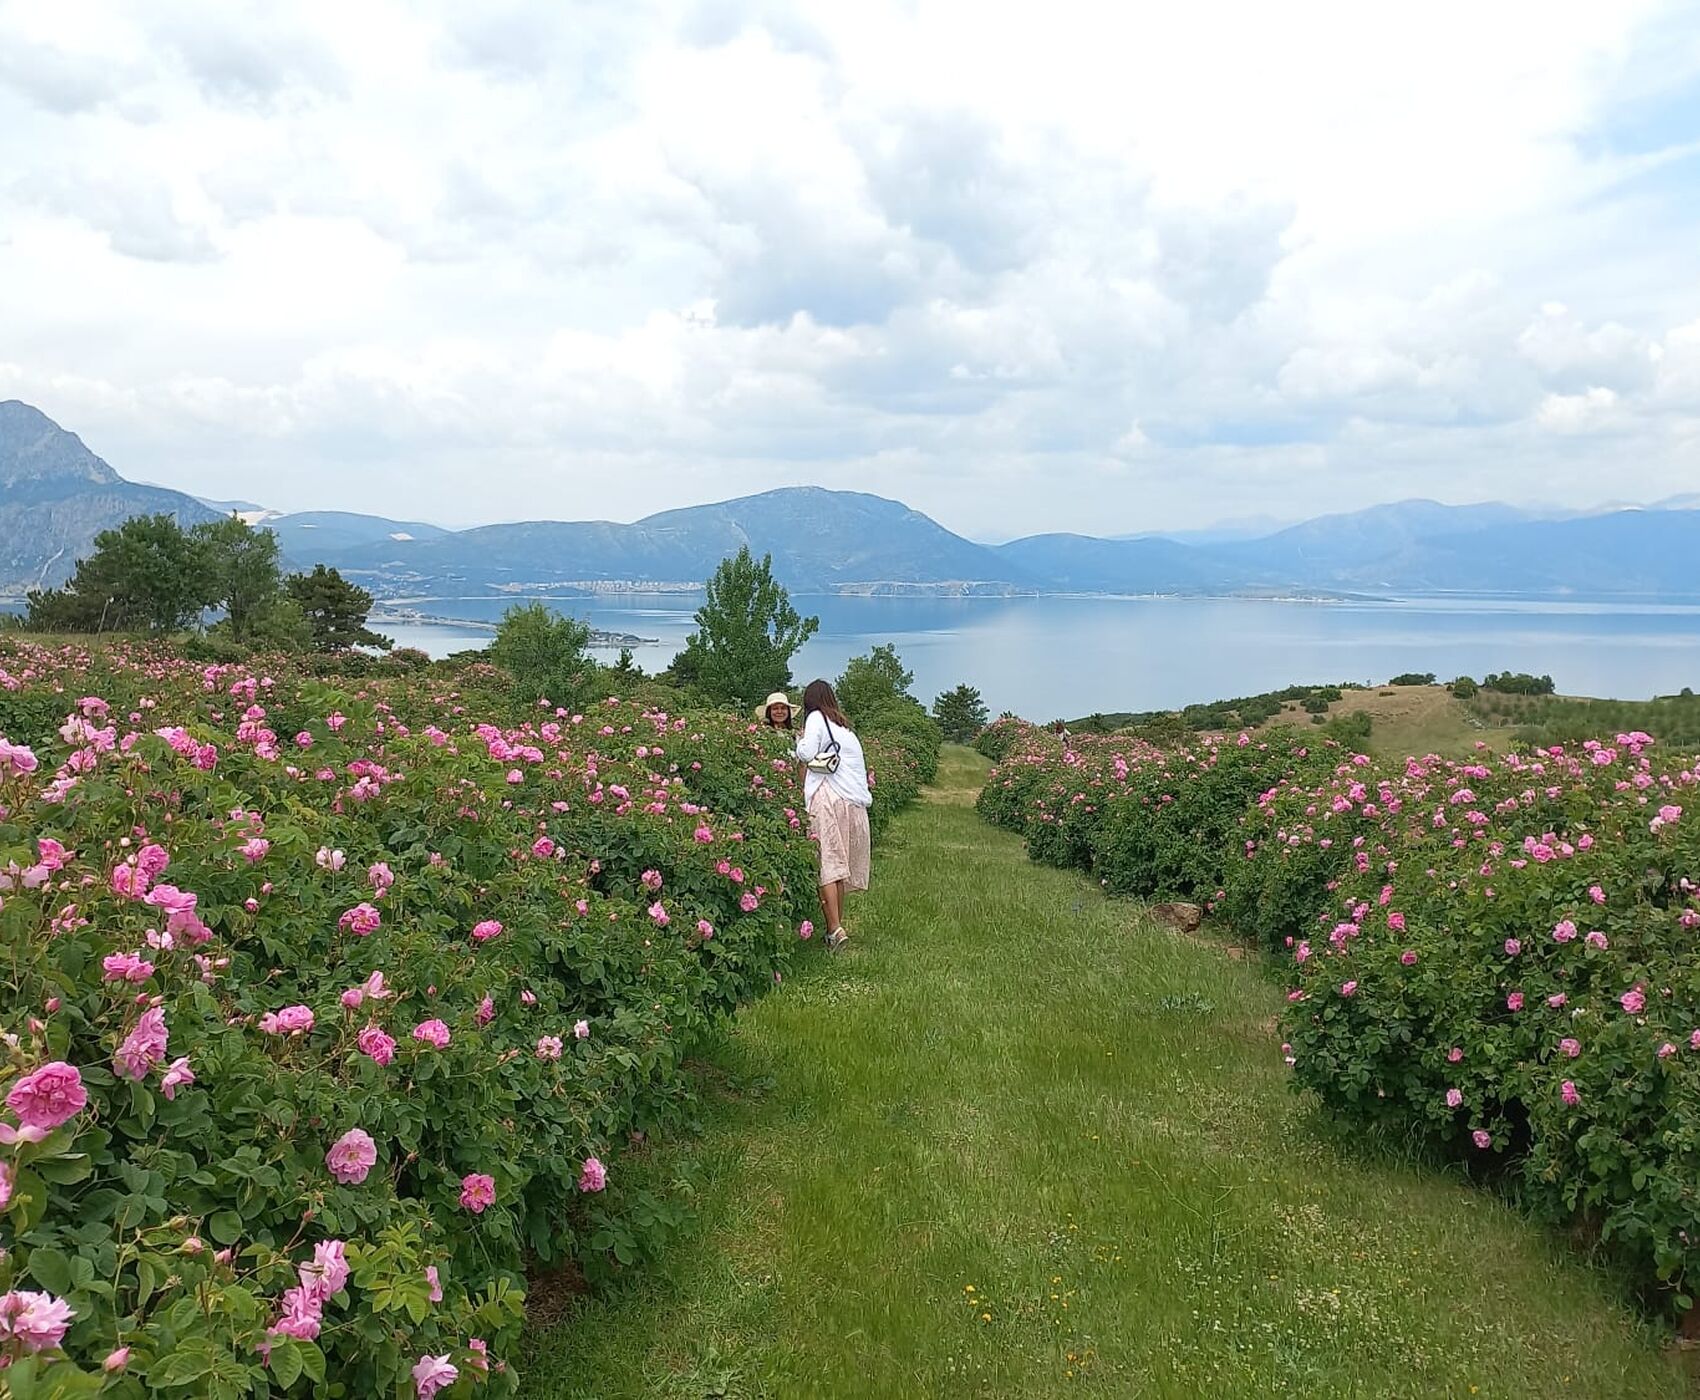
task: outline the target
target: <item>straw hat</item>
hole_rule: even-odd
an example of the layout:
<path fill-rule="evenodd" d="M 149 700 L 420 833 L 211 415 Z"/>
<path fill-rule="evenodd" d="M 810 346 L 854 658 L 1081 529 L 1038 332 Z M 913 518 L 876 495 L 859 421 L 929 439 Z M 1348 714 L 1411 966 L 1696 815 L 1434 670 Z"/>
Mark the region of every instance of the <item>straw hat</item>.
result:
<path fill-rule="evenodd" d="M 772 692 L 756 711 L 757 718 L 765 720 L 768 716 L 768 712 L 774 705 L 782 705 L 793 712 L 795 708 L 785 693 L 781 692 Z"/>

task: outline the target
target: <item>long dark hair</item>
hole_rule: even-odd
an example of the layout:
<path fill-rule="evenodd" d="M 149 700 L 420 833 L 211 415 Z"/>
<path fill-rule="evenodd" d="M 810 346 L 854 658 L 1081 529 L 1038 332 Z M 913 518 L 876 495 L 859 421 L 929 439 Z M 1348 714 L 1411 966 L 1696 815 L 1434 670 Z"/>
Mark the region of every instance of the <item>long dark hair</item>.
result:
<path fill-rule="evenodd" d="M 803 706 L 805 722 L 809 714 L 819 711 L 829 722 L 848 729 L 850 724 L 840 709 L 835 693 L 829 683 L 823 679 L 816 679 L 806 686 L 803 696 Z"/>

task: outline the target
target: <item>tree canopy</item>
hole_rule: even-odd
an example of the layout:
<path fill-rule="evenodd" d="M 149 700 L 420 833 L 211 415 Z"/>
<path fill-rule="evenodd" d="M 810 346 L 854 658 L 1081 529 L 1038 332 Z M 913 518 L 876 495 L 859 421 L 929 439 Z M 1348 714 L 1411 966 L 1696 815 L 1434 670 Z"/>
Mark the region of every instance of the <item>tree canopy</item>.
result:
<path fill-rule="evenodd" d="M 723 560 L 706 586 L 706 599 L 695 615 L 696 629 L 672 664 L 675 678 L 695 686 L 712 700 L 750 706 L 772 691 L 789 688 L 791 680 L 790 660 L 819 627 L 818 617 L 802 617 L 792 604 L 786 589 L 773 578 L 770 554 L 757 562 L 746 545 L 735 555 Z"/>

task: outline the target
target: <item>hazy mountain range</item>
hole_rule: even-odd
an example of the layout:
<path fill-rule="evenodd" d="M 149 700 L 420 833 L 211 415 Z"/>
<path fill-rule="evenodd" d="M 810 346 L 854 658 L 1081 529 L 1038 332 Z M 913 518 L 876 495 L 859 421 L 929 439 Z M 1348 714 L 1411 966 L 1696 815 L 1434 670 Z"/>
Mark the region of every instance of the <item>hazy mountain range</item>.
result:
<path fill-rule="evenodd" d="M 1272 522 L 1232 521 L 1214 530 L 1104 538 L 1049 533 L 989 546 L 965 539 L 903 504 L 867 494 L 800 487 L 653 515 L 634 523 L 533 521 L 451 531 L 434 525 L 335 511 L 279 513 L 249 501 L 205 501 L 169 489 L 126 481 L 75 437 L 28 404 L 0 401 L 0 594 L 63 582 L 98 531 L 140 512 L 169 511 L 190 523 L 233 511 L 276 531 L 290 565 L 332 564 L 386 598 L 435 594 L 701 584 L 721 559 L 742 545 L 773 556 L 776 575 L 797 591 L 1003 593 L 1039 592 L 1320 595 L 1479 594 L 1542 597 L 1698 598 L 1700 588 L 1700 492 L 1641 507 L 1610 507 L 1587 513 L 1527 509 L 1501 504 L 1451 506 L 1416 499 L 1274 528 Z"/>

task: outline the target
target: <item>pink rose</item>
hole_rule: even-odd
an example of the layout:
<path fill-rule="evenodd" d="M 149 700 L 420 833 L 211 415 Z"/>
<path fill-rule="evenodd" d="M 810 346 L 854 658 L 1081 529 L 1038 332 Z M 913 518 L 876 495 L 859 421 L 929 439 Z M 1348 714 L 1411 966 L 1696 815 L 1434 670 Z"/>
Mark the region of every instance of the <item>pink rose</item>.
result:
<path fill-rule="evenodd" d="M 451 1041 L 451 1032 L 442 1020 L 434 1018 L 417 1025 L 412 1032 L 413 1038 L 428 1044 L 437 1049 L 447 1048 Z"/>
<path fill-rule="evenodd" d="M 43 1066 L 20 1079 L 7 1094 L 6 1103 L 26 1128 L 49 1130 L 57 1128 L 81 1111 L 87 1103 L 87 1093 L 78 1070 L 68 1063 L 57 1061 Z"/>
<path fill-rule="evenodd" d="M 1355 979 L 1348 981 L 1341 985 L 1339 990 L 1342 997 L 1350 997 L 1354 995 L 1358 987 L 1358 983 Z"/>
<path fill-rule="evenodd" d="M 1568 1106 L 1574 1106 L 1580 1103 L 1580 1097 L 1573 1082 L 1569 1080 L 1564 1080 L 1561 1085 L 1561 1101 Z"/>
<path fill-rule="evenodd" d="M 1559 1042 L 1559 1049 L 1566 1057 L 1574 1059 L 1581 1054 L 1581 1046 L 1577 1039 L 1566 1037 Z"/>
<path fill-rule="evenodd" d="M 503 931 L 503 925 L 499 920 L 482 920 L 473 927 L 471 935 L 476 942 L 486 942 L 500 935 Z"/>
<path fill-rule="evenodd" d="M 605 1189 L 607 1174 L 604 1166 L 595 1156 L 584 1160 L 577 1186 L 581 1192 L 599 1192 Z"/>
<path fill-rule="evenodd" d="M 340 929 L 353 932 L 356 936 L 365 937 L 378 929 L 381 925 L 381 913 L 369 903 L 364 901 L 345 912 L 340 916 L 338 925 Z"/>
<path fill-rule="evenodd" d="M 588 1039 L 591 1033 L 588 1020 L 581 1019 L 573 1025 L 573 1034 L 576 1039 L 583 1040 Z"/>
<path fill-rule="evenodd" d="M 447 1353 L 440 1356 L 422 1355 L 411 1371 L 416 1387 L 417 1400 L 431 1400 L 438 1390 L 453 1384 L 459 1377 L 458 1369 L 449 1361 Z"/>
<path fill-rule="evenodd" d="M 168 1033 L 163 1008 L 153 1007 L 143 1013 L 135 1028 L 127 1035 L 115 1054 L 114 1068 L 121 1078 L 139 1081 L 156 1065 L 162 1062 L 166 1053 Z"/>
<path fill-rule="evenodd" d="M 1478 1129 L 1472 1133 L 1472 1138 L 1476 1147 L 1484 1150 L 1490 1147 L 1492 1141 L 1491 1136 L 1486 1130 Z"/>
<path fill-rule="evenodd" d="M 1631 1015 L 1641 1014 L 1645 1007 L 1645 999 L 1644 990 L 1640 984 L 1618 998 L 1623 1011 Z"/>
<path fill-rule="evenodd" d="M 193 1085 L 196 1081 L 188 1057 L 179 1057 L 170 1066 L 161 1081 L 161 1090 L 167 1100 L 174 1100 L 177 1089 Z"/>
<path fill-rule="evenodd" d="M 462 1178 L 462 1187 L 459 1199 L 460 1205 L 476 1214 L 480 1214 L 495 1202 L 496 1196 L 494 1179 L 490 1175 L 481 1173 L 470 1173 Z"/>
<path fill-rule="evenodd" d="M 378 1158 L 375 1142 L 363 1129 L 353 1128 L 340 1137 L 327 1153 L 326 1163 L 333 1176 L 343 1184 L 362 1184 Z"/>
<path fill-rule="evenodd" d="M 15 1343 L 23 1353 L 35 1353 L 59 1347 L 75 1314 L 66 1302 L 45 1292 L 15 1290 L 0 1296 L 0 1344 Z"/>
<path fill-rule="evenodd" d="M 563 1051 L 563 1043 L 560 1037 L 546 1035 L 539 1038 L 536 1044 L 536 1052 L 537 1058 L 542 1059 L 559 1060 Z"/>
<path fill-rule="evenodd" d="M 357 1048 L 381 1067 L 387 1066 L 394 1058 L 396 1043 L 394 1039 L 376 1025 L 369 1024 L 357 1036 Z"/>
<path fill-rule="evenodd" d="M 429 1301 L 435 1304 L 442 1302 L 444 1296 L 437 1266 L 431 1265 L 424 1270 L 429 1287 Z"/>
<path fill-rule="evenodd" d="M 102 960 L 103 980 L 110 982 L 121 981 L 139 983 L 146 981 L 155 972 L 155 965 L 135 953 L 124 953 L 106 956 Z"/>
<path fill-rule="evenodd" d="M 268 1034 L 281 1035 L 305 1034 L 313 1029 L 315 1021 L 314 1013 L 309 1007 L 299 1004 L 283 1008 L 275 1013 L 268 1012 L 262 1015 L 258 1024 L 261 1031 Z"/>

